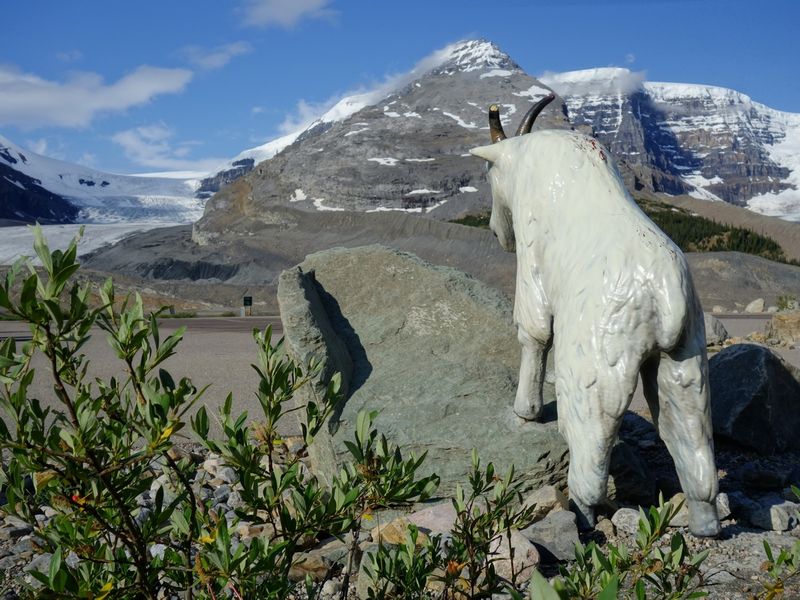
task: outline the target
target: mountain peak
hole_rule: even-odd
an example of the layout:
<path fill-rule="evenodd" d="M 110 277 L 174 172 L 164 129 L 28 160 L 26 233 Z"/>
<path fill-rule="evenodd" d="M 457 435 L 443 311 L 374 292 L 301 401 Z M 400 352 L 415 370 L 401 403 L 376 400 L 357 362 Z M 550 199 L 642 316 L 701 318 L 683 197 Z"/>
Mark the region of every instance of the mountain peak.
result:
<path fill-rule="evenodd" d="M 485 39 L 477 39 L 460 41 L 450 45 L 435 54 L 435 58 L 438 63 L 434 70 L 448 70 L 453 69 L 463 72 L 468 72 L 482 69 L 515 70 L 521 69 L 512 59 L 495 44 Z"/>

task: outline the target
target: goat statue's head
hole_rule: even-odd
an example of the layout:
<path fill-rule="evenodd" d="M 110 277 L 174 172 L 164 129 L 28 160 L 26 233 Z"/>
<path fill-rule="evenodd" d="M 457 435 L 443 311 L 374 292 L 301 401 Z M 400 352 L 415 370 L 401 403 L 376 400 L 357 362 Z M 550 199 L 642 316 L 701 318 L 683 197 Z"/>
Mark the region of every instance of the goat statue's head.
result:
<path fill-rule="evenodd" d="M 503 129 L 498 106 L 494 104 L 489 109 L 489 122 L 492 145 L 475 148 L 471 150 L 471 154 L 485 159 L 488 164 L 488 178 L 492 188 L 492 210 L 490 220 L 490 228 L 504 249 L 510 252 L 515 252 L 515 240 L 512 213 L 507 200 L 507 194 L 502 183 L 505 178 L 500 177 L 502 170 L 502 158 L 506 150 L 511 151 L 501 143 L 507 137 Z M 516 137 L 530 133 L 535 120 L 544 108 L 555 98 L 554 94 L 550 93 L 533 106 L 523 118 L 516 132 Z"/>

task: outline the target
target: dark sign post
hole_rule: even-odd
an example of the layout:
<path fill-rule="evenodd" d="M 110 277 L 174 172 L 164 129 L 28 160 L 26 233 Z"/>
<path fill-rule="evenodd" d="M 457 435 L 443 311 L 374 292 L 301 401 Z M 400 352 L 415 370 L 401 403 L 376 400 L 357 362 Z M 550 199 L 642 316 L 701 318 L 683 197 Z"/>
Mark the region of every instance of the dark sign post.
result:
<path fill-rule="evenodd" d="M 243 303 L 242 316 L 252 316 L 252 296 L 243 296 Z"/>

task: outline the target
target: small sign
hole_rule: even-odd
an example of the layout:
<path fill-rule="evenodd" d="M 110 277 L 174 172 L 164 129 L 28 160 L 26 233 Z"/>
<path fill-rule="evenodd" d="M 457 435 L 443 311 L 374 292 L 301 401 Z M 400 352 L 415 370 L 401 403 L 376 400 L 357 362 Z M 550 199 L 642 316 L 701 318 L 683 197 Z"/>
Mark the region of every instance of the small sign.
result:
<path fill-rule="evenodd" d="M 252 305 L 252 296 L 244 296 L 243 299 L 243 306 L 246 307 L 251 307 Z"/>

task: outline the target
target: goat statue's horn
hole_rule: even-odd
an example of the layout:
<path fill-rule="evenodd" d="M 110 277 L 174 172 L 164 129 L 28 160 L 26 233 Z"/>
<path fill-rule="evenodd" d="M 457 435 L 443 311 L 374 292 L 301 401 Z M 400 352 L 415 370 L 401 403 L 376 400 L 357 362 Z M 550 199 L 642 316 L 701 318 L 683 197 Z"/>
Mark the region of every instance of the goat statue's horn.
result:
<path fill-rule="evenodd" d="M 489 119 L 490 133 L 492 144 L 506 139 L 506 136 L 503 129 L 500 118 L 500 114 L 498 106 L 496 104 L 492 104 L 489 109 Z"/>
<path fill-rule="evenodd" d="M 543 109 L 555 98 L 555 94 L 551 93 L 542 99 L 528 111 L 522 120 L 517 130 L 516 134 L 517 136 L 530 133 L 533 125 L 536 119 Z"/>

